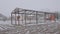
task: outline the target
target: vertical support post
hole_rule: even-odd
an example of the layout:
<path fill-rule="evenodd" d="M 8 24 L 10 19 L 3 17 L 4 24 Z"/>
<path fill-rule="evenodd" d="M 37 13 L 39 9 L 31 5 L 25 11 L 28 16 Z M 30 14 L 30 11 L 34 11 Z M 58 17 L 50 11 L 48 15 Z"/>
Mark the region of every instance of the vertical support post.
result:
<path fill-rule="evenodd" d="M 36 24 L 38 24 L 37 14 L 37 10 L 36 13 Z"/>
<path fill-rule="evenodd" d="M 58 15 L 58 11 L 56 17 L 57 17 L 57 21 L 59 19 Z"/>
<path fill-rule="evenodd" d="M 31 15 L 30 17 L 29 16 L 30 20 L 29 25 L 31 22 Z M 30 15 L 32 14 L 28 14 Z"/>
<path fill-rule="evenodd" d="M 23 23 L 23 13 L 22 15 L 22 25 Z"/>
<path fill-rule="evenodd" d="M 46 13 L 44 13 L 44 22 L 46 22 Z"/>
<path fill-rule="evenodd" d="M 38 22 L 38 11 L 37 13 L 37 24 Z"/>
<path fill-rule="evenodd" d="M 31 17 L 32 18 L 31 14 L 32 16 L 32 13 L 28 14 L 30 15 L 29 20 L 29 24 L 33 23 L 30 21 L 32 21 Z"/>
<path fill-rule="evenodd" d="M 16 12 L 15 15 L 15 25 L 17 25 L 16 22 Z"/>
<path fill-rule="evenodd" d="M 12 12 L 11 14 L 11 25 L 12 23 Z"/>
<path fill-rule="evenodd" d="M 55 14 L 55 21 L 56 23 L 56 19 L 58 15 L 58 14 L 55 13 L 54 16 Z"/>
<path fill-rule="evenodd" d="M 19 16 L 19 10 L 18 12 L 18 18 L 21 18 Z M 19 19 L 18 20 L 18 25 L 20 25 Z"/>
<path fill-rule="evenodd" d="M 26 24 L 26 10 L 25 12 L 25 26 Z"/>

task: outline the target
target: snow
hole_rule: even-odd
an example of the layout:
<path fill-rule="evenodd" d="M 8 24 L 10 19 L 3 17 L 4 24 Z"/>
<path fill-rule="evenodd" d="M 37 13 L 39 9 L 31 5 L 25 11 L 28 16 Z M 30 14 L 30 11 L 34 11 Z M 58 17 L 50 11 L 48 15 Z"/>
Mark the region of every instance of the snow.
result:
<path fill-rule="evenodd" d="M 22 32 L 22 33 L 26 31 L 26 34 L 28 33 L 31 33 L 32 34 L 33 33 L 33 34 L 38 32 L 38 34 L 45 34 L 46 33 L 46 34 L 52 34 L 53 33 L 53 34 L 56 34 L 59 33 L 60 30 L 57 30 L 60 29 L 59 26 L 60 24 L 59 24 L 59 21 L 53 22 L 52 23 L 51 22 L 46 22 L 46 23 L 38 23 L 38 24 L 28 24 L 28 25 L 26 25 L 28 27 L 24 28 L 24 26 L 23 27 L 18 27 L 18 26 L 15 27 L 15 26 L 11 25 L 11 21 L 0 21 L 0 31 L 6 31 L 7 33 L 10 33 L 10 34 L 18 34 Z M 21 30 L 21 28 L 23 29 Z M 8 31 L 5 30 L 8 30 Z M 8 32 L 8 31 L 10 31 Z M 51 32 L 53 32 L 51 33 Z M 3 28 L 2 28 L 3 27 Z M 31 32 L 30 32 L 31 31 Z"/>

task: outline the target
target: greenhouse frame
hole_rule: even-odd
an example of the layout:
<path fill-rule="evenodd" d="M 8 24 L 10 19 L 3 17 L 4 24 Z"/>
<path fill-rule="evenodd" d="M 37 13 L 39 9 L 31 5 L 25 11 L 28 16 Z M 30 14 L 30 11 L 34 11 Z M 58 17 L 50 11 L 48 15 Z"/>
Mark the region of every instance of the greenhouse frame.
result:
<path fill-rule="evenodd" d="M 33 24 L 46 23 L 46 21 L 51 21 L 49 22 L 54 21 L 55 22 L 57 18 L 57 16 L 58 16 L 56 12 L 52 13 L 54 12 L 49 12 L 39 11 L 26 9 L 18 8 L 16 8 L 12 11 L 11 16 L 11 24 L 18 25 L 22 25 L 20 24 L 24 25 Z M 14 19 L 13 20 L 13 18 L 14 18 Z"/>

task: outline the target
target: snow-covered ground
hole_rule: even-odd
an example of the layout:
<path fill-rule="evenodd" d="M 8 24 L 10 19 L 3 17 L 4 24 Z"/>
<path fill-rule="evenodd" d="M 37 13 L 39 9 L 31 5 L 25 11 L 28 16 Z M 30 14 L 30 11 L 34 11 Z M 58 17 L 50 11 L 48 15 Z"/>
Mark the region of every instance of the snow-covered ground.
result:
<path fill-rule="evenodd" d="M 30 25 L 25 28 L 23 27 L 12 27 L 11 22 L 12 21 L 0 21 L 0 31 L 2 30 L 6 32 L 10 34 L 17 34 L 25 32 L 28 32 L 31 34 L 37 34 L 38 31 L 38 34 L 53 34 L 51 33 L 56 34 L 58 34 L 60 31 L 59 29 L 58 31 L 59 27 L 58 29 L 59 25 L 58 27 L 59 24 L 57 20 L 57 23 L 52 23 L 48 22 L 50 23 L 44 23 L 46 24 L 42 23 L 41 24 L 39 23 L 36 27 L 36 24 L 33 25 L 32 23 L 30 27 Z M 32 31 L 30 32 L 28 31 Z M 3 24 L 3 25 L 2 26 L 2 24 Z M 7 24 L 9 25 L 6 25 Z M 8 31 L 6 31 L 6 30 L 7 30 Z M 3 33 L 4 33 L 4 32 L 3 31 Z M 1 32 L 0 33 L 1 34 Z"/>
<path fill-rule="evenodd" d="M 0 21 L 0 24 L 11 24 L 11 21 Z"/>

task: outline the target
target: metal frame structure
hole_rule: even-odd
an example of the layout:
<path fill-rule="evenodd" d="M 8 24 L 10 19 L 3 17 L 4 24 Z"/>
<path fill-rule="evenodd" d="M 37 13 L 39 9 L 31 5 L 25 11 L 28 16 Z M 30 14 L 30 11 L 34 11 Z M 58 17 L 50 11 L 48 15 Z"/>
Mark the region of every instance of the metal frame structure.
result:
<path fill-rule="evenodd" d="M 20 24 L 22 22 L 22 23 L 25 23 L 25 25 L 27 25 L 27 22 L 29 18 L 29 23 L 32 23 L 33 20 L 32 19 L 34 19 L 35 24 L 38 24 L 40 20 L 39 20 L 39 17 L 41 17 L 43 15 L 43 19 L 44 21 L 43 22 L 46 22 L 46 15 L 51 14 L 51 15 L 54 15 L 56 17 L 56 13 L 52 13 L 52 12 L 43 12 L 43 11 L 28 10 L 28 9 L 17 8 L 13 10 L 13 12 L 11 13 L 11 24 L 13 24 L 13 17 L 12 16 L 14 16 L 15 19 L 14 20 L 15 25 L 22 25 Z M 17 21 L 17 17 L 20 16 Z M 22 20 L 19 19 L 22 19 Z M 31 16 L 33 16 L 31 17 Z M 38 16 L 40 16 L 38 17 Z M 20 21 L 22 21 L 20 22 Z M 30 17 L 29 16 L 30 16 Z M 18 24 L 17 24 L 18 23 Z"/>

